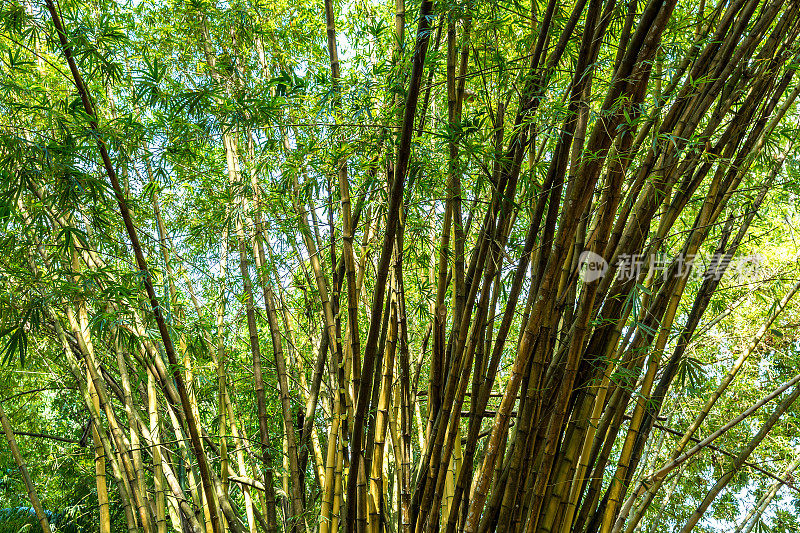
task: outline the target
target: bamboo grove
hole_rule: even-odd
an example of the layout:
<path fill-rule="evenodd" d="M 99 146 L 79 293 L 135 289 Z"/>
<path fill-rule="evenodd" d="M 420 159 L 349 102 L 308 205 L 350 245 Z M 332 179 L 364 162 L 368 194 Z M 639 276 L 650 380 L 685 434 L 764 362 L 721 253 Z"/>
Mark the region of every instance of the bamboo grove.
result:
<path fill-rule="evenodd" d="M 796 334 L 776 327 L 795 313 L 793 268 L 779 272 L 760 301 L 765 281 L 736 284 L 732 264 L 757 246 L 764 226 L 788 224 L 773 214 L 797 186 L 796 100 L 800 92 L 800 4 L 795 0 L 582 0 L 353 2 L 260 0 L 139 2 L 2 0 L 1 9 L 0 245 L 2 369 L 0 412 L 8 452 L 1 452 L 43 532 L 66 530 L 47 509 L 53 481 L 38 465 L 47 455 L 28 452 L 49 436 L 20 430 L 26 402 L 44 403 L 68 435 L 52 445 L 82 459 L 91 531 L 234 533 L 265 531 L 628 533 L 652 531 L 714 531 L 723 505 L 759 478 L 759 495 L 736 516 L 736 531 L 753 531 L 793 481 L 800 454 L 771 466 L 752 459 L 782 438 L 790 450 L 800 375 L 791 360 L 746 391 L 739 384 L 764 357 L 792 352 Z M 757 323 L 731 353 L 704 375 L 696 354 L 711 331 L 753 305 Z M 588 276 L 586 257 L 602 259 L 600 277 Z M 692 484 L 690 472 L 702 472 L 708 481 Z"/>

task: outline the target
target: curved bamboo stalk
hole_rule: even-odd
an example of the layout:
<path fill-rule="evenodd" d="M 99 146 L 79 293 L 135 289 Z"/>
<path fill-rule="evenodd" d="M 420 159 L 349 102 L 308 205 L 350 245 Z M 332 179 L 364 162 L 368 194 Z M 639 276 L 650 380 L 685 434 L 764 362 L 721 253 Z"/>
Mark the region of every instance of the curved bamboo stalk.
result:
<path fill-rule="evenodd" d="M 2 426 L 10 449 L 24 482 L 30 500 L 40 525 L 44 533 L 51 533 L 52 531 L 47 517 L 45 513 L 37 492 L 28 472 L 26 464 L 21 454 L 15 438 L 14 433 L 5 412 L 0 403 L 0 422 Z"/>

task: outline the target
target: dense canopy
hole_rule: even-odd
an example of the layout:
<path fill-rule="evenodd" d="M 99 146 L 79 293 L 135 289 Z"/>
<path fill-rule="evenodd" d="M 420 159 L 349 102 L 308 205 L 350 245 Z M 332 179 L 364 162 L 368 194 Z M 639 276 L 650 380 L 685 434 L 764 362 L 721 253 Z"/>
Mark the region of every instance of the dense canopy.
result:
<path fill-rule="evenodd" d="M 800 148 L 796 145 L 800 88 L 800 2 L 796 0 L 355 0 L 136 0 L 0 0 L 0 443 L 0 531 L 191 533 L 320 532 L 533 532 L 537 533 L 784 532 L 800 530 L 800 439 L 800 308 L 793 299 L 799 288 Z"/>

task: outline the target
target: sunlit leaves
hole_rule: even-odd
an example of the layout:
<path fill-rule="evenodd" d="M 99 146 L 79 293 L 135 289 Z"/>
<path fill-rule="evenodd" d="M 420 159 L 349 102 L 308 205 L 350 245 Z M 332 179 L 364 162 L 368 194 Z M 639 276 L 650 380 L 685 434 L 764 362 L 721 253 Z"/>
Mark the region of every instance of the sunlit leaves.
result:
<path fill-rule="evenodd" d="M 40 302 L 32 302 L 29 306 L 16 314 L 9 317 L 12 325 L 0 331 L 0 340 L 3 343 L 0 349 L 0 356 L 2 356 L 2 365 L 8 364 L 18 357 L 21 366 L 25 367 L 28 350 L 29 337 L 41 325 L 43 318 L 43 310 Z"/>
<path fill-rule="evenodd" d="M 164 96 L 163 90 L 160 86 L 167 72 L 167 66 L 156 57 L 151 57 L 146 53 L 142 58 L 143 65 L 139 71 L 134 76 L 135 89 L 133 95 L 133 102 L 136 104 L 141 103 L 150 107 L 154 107 L 160 105 Z"/>
<path fill-rule="evenodd" d="M 686 354 L 679 362 L 677 377 L 677 382 L 681 388 L 686 388 L 690 391 L 695 391 L 704 381 L 705 375 L 704 366 L 702 362 L 696 358 Z"/>
<path fill-rule="evenodd" d="M 24 6 L 19 3 L 12 1 L 4 2 L 2 7 L 0 7 L 0 22 L 6 31 L 20 33 L 25 26 L 26 19 L 27 17 Z"/>

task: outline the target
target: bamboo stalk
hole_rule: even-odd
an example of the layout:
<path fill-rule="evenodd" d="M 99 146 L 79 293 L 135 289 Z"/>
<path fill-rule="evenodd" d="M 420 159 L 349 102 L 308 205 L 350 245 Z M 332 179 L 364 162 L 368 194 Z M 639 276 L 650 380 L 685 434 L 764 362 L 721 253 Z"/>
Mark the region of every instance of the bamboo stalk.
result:
<path fill-rule="evenodd" d="M 48 533 L 52 531 L 47 517 L 45 513 L 37 492 L 28 472 L 26 464 L 17 444 L 12 427 L 0 403 L 0 420 L 10 449 L 24 482 L 31 503 L 43 532 Z"/>
<path fill-rule="evenodd" d="M 160 439 L 160 423 L 158 409 L 158 399 L 156 394 L 155 379 L 151 373 L 148 373 L 147 391 L 148 393 L 148 408 L 150 428 L 151 435 L 154 440 L 151 451 L 154 472 L 153 477 L 154 483 L 157 533 L 166 533 L 167 529 L 163 466 L 162 461 Z"/>
<path fill-rule="evenodd" d="M 361 441 L 371 385 L 370 378 L 374 370 L 374 359 L 377 345 L 391 252 L 395 242 L 395 237 L 403 193 L 403 188 L 409 160 L 417 105 L 425 58 L 429 41 L 430 14 L 434 3 L 429 0 L 423 0 L 420 9 L 416 44 L 401 130 L 393 181 L 390 194 L 384 238 L 376 273 L 375 286 L 371 308 L 369 326 L 365 345 L 361 384 L 358 391 L 352 435 L 350 465 L 358 465 L 361 452 Z M 345 526 L 347 533 L 354 532 L 356 483 L 358 467 L 349 473 L 347 486 L 348 517 Z"/>
<path fill-rule="evenodd" d="M 178 370 L 178 360 L 156 295 L 152 283 L 149 272 L 124 194 L 117 178 L 116 172 L 102 137 L 98 132 L 97 117 L 90 97 L 74 59 L 67 35 L 53 0 L 47 0 L 46 5 L 59 38 L 61 50 L 68 64 L 73 79 L 77 88 L 85 111 L 90 118 L 89 126 L 96 136 L 97 145 L 105 171 L 110 182 L 131 244 L 138 269 L 144 274 L 143 282 L 170 364 L 176 369 L 173 374 L 186 419 L 191 441 L 200 471 L 204 489 L 215 533 L 217 533 L 217 505 L 210 479 L 208 462 L 201 442 L 198 423 L 192 412 L 183 377 Z"/>
<path fill-rule="evenodd" d="M 252 283 L 249 271 L 249 255 L 247 239 L 244 232 L 244 225 L 241 215 L 235 220 L 235 228 L 238 246 L 240 273 L 244 289 L 246 314 L 257 404 L 264 480 L 266 489 L 267 506 L 265 510 L 269 531 L 277 531 L 276 501 L 274 493 L 272 455 L 270 448 L 270 439 L 268 425 L 268 416 L 266 410 L 266 398 L 261 365 L 261 354 L 259 340 L 259 335 L 256 322 Z M 241 187 L 237 153 L 235 142 L 231 137 L 226 135 L 224 138 L 229 180 L 232 187 Z M 237 202 L 243 208 L 243 201 L 239 198 Z"/>

